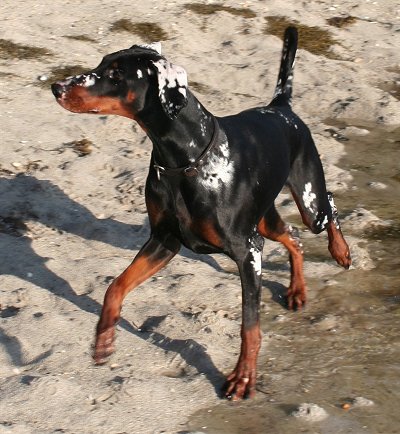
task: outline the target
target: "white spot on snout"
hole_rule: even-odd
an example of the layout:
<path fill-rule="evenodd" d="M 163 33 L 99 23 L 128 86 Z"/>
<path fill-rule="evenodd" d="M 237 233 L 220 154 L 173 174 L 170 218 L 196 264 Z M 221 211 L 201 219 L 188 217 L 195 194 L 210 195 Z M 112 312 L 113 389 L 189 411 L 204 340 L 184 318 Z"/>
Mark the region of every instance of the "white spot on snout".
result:
<path fill-rule="evenodd" d="M 309 211 L 314 212 L 314 208 L 313 203 L 316 198 L 316 194 L 312 192 L 312 185 L 310 182 L 305 185 L 305 187 L 302 198 L 304 205 Z"/>
<path fill-rule="evenodd" d="M 81 86 L 86 88 L 92 86 L 96 83 L 96 79 L 97 79 L 101 78 L 95 73 L 91 73 L 89 74 L 85 74 L 79 75 L 75 77 L 71 77 L 66 80 L 70 83 L 76 80 L 78 80 L 77 86 Z"/>
<path fill-rule="evenodd" d="M 94 76 L 91 74 L 86 76 L 85 77 L 85 78 L 83 82 L 82 81 L 82 86 L 85 87 L 90 87 L 94 85 L 96 81 Z"/>
<path fill-rule="evenodd" d="M 139 68 L 137 71 L 137 75 L 138 79 L 139 79 L 143 78 L 143 74 L 141 70 Z"/>

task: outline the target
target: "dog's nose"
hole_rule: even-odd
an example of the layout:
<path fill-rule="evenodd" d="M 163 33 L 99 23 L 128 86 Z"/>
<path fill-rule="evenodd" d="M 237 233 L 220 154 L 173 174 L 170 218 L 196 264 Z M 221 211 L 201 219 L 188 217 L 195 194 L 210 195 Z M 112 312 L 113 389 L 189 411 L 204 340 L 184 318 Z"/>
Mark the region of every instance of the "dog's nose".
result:
<path fill-rule="evenodd" d="M 61 98 L 63 93 L 65 89 L 64 88 L 61 84 L 57 83 L 55 83 L 51 85 L 52 92 L 55 97 L 57 98 Z"/>

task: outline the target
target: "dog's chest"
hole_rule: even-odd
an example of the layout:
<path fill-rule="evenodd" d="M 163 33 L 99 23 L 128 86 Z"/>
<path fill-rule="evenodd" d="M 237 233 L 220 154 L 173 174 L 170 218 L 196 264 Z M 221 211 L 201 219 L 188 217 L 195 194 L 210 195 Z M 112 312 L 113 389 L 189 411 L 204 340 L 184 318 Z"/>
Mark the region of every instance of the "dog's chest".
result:
<path fill-rule="evenodd" d="M 168 217 L 164 220 L 169 222 L 169 229 L 185 246 L 193 251 L 200 253 L 205 253 L 220 252 L 223 244 L 220 228 L 220 223 L 217 214 L 217 195 L 211 194 L 201 187 L 199 192 L 198 185 L 201 181 L 199 177 L 198 179 L 183 180 L 179 186 L 169 186 L 168 191 L 164 192 L 168 195 Z"/>

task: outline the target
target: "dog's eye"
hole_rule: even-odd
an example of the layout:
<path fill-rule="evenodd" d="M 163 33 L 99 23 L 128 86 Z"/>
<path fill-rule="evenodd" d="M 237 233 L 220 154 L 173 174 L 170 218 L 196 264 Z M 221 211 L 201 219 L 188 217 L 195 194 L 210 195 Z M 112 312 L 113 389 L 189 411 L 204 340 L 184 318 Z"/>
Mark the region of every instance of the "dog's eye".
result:
<path fill-rule="evenodd" d="M 108 71 L 108 78 L 109 78 L 115 81 L 118 81 L 122 79 L 122 71 L 119 69 L 112 69 Z"/>

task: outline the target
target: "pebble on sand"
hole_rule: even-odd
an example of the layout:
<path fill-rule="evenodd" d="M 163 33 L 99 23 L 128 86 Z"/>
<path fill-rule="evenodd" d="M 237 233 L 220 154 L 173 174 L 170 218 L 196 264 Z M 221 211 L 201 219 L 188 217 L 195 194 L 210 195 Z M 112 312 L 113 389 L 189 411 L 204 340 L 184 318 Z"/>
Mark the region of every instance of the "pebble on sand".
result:
<path fill-rule="evenodd" d="M 315 404 L 309 403 L 301 403 L 296 410 L 291 413 L 291 415 L 297 418 L 300 418 L 306 421 L 313 422 L 321 421 L 327 417 L 328 413 L 321 407 Z"/>
<path fill-rule="evenodd" d="M 355 397 L 352 401 L 352 406 L 355 407 L 367 407 L 375 405 L 373 401 L 366 398 L 359 396 L 361 397 Z"/>

